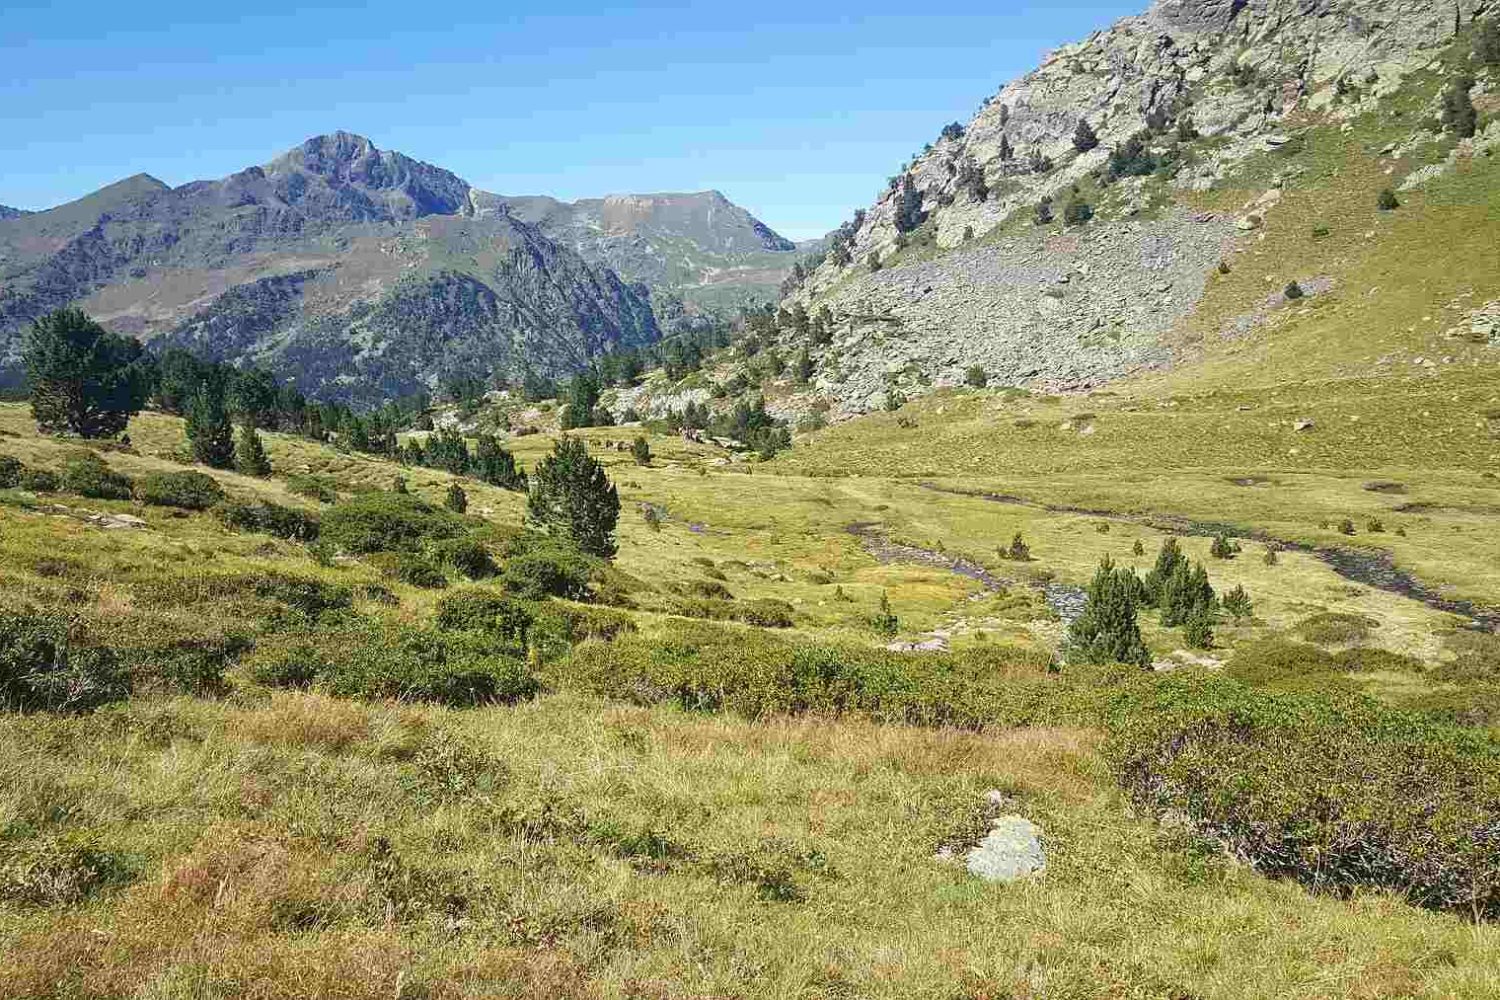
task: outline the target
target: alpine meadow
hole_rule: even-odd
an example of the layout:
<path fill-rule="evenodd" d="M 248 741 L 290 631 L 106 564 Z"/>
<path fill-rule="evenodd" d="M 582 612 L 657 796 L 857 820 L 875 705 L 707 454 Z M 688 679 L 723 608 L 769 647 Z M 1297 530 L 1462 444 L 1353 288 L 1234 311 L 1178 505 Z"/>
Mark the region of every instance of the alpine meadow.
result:
<path fill-rule="evenodd" d="M 820 240 L 791 241 L 717 191 L 579 198 L 490 194 L 445 169 L 336 130 L 222 178 L 171 186 L 143 173 L 48 210 L 0 210 L 0 822 L 0 1000 L 553 1000 L 1427 1000 L 1500 997 L 1500 5 L 1490 0 L 1163 0 L 1110 26 L 1072 23 L 1074 37 L 897 166 L 875 200 Z"/>

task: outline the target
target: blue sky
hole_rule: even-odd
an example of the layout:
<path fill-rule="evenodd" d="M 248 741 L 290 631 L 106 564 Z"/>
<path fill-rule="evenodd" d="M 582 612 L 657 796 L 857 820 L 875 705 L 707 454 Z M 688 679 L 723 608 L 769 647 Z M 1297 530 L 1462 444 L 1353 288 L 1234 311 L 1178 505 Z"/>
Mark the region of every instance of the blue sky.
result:
<path fill-rule="evenodd" d="M 265 162 L 308 136 L 341 128 L 449 169 L 482 189 L 508 194 L 544 193 L 568 199 L 620 192 L 718 189 L 790 238 L 818 236 L 873 199 L 888 175 L 950 120 L 967 121 L 986 95 L 1036 64 L 1041 52 L 1145 7 L 1145 2 L 951 3 L 934 10 L 916 2 L 833 5 L 817 2 L 584 5 L 569 1 L 301 6 L 274 0 L 254 5 L 190 3 L 81 4 L 8 0 L 0 42 L 0 203 L 36 210 L 60 203 L 141 171 L 175 185 Z"/>

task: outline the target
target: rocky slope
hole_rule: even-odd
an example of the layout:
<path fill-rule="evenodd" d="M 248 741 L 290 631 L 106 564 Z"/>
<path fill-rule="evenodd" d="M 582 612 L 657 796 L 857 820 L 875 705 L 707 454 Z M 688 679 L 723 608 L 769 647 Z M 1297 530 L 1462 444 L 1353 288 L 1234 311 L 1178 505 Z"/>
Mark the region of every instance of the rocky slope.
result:
<path fill-rule="evenodd" d="M 551 238 L 578 251 L 590 261 L 606 265 L 630 281 L 645 283 L 657 294 L 659 315 L 670 308 L 664 301 L 677 296 L 689 310 L 717 312 L 773 301 L 803 247 L 786 239 L 716 190 L 696 193 L 630 194 L 567 203 L 543 196 L 481 198 L 481 206 L 507 207 L 514 217 L 537 226 Z"/>
<path fill-rule="evenodd" d="M 550 373 L 570 372 L 613 345 L 644 345 L 659 336 L 648 293 L 494 206 L 457 176 L 343 132 L 313 138 L 273 161 L 224 178 L 171 188 L 146 174 L 129 178 L 62 207 L 0 220 L 0 377 L 15 381 L 21 330 L 38 314 L 76 302 L 109 326 L 163 344 L 189 345 L 217 358 L 267 363 L 307 392 L 362 401 L 433 386 L 448 374 L 515 373 L 527 367 Z"/>
<path fill-rule="evenodd" d="M 829 257 L 783 306 L 831 311 L 835 341 L 817 352 L 817 392 L 848 413 L 879 406 L 890 389 L 905 394 L 959 381 L 977 364 L 996 382 L 1054 388 L 1085 388 L 1171 359 L 1171 334 L 1191 318 L 1219 261 L 1249 244 L 1279 195 L 1304 169 L 1289 154 L 1288 169 L 1264 180 L 1246 180 L 1247 167 L 1275 151 L 1296 152 L 1304 130 L 1348 123 L 1386 108 L 1410 78 L 1431 68 L 1458 32 L 1498 5 L 1481 0 L 1159 0 L 1150 10 L 1049 54 L 1042 66 L 992 95 L 967 125 L 951 127 L 894 177 L 884 195 L 845 229 Z M 1435 140 L 1431 106 L 1400 135 L 1413 148 Z M 1204 210 L 1218 192 L 1243 187 L 1260 198 L 1255 204 Z M 1066 225 L 1064 207 L 1075 199 L 1095 212 L 1088 224 Z M 1449 157 L 1467 158 L 1497 137 L 1482 133 Z M 1081 152 L 1074 140 L 1080 121 L 1086 121 L 1099 141 Z M 1038 225 L 1034 211 L 1047 198 L 1057 221 Z M 1475 97 L 1494 92 L 1493 73 L 1481 72 Z M 1412 175 L 1408 187 L 1445 169 L 1440 162 Z"/>

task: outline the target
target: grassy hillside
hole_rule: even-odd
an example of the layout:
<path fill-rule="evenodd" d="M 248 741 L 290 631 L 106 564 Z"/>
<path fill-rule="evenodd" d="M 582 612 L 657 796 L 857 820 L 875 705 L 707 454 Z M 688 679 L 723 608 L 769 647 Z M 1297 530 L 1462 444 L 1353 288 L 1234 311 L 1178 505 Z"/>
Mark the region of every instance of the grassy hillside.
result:
<path fill-rule="evenodd" d="M 465 529 L 499 560 L 501 577 L 470 582 L 448 567 L 440 588 L 405 583 L 394 553 L 360 554 L 226 527 L 215 514 L 25 489 L 0 490 L 0 589 L 5 607 L 74 615 L 75 649 L 110 649 L 133 679 L 131 697 L 82 713 L 35 711 L 0 714 L 0 997 L 687 997 L 1481 997 L 1500 982 L 1494 925 L 1402 901 L 1401 894 L 1358 883 L 1349 894 L 1267 876 L 1243 843 L 1232 854 L 1192 824 L 1156 821 L 1125 763 L 1180 711 L 1303 711 L 1371 766 L 1391 752 L 1363 712 L 1459 774 L 1493 753 L 1495 640 L 1419 601 L 1342 577 L 1315 552 L 1284 549 L 1270 566 L 1257 539 L 1230 561 L 1208 558 L 1208 537 L 1183 538 L 1221 592 L 1242 583 L 1256 602 L 1252 619 L 1220 624 L 1211 650 L 1185 650 L 1181 632 L 1142 617 L 1152 654 L 1176 668 L 1145 674 L 1055 665 L 1064 626 L 1049 601 L 1057 586 L 1085 584 L 1102 555 L 1146 569 L 1178 516 L 1222 520 L 1312 545 L 1381 545 L 1428 582 L 1483 601 L 1496 593 L 1483 545 L 1494 483 L 1457 460 L 1378 463 L 1407 493 L 1367 491 L 1369 454 L 1299 464 L 1268 441 L 1263 463 L 1214 457 L 1243 454 L 1237 443 L 1185 457 L 1169 447 L 1250 415 L 1208 395 L 1149 410 L 1119 398 L 1061 401 L 967 392 L 930 398 L 903 411 L 823 431 L 775 463 L 719 465 L 715 447 L 654 435 L 649 468 L 609 446 L 637 428 L 584 431 L 622 491 L 619 557 L 596 572 L 593 604 L 541 601 L 525 651 L 478 646 L 451 625 L 453 596 L 514 591 L 523 497 L 469 480 Z M 211 473 L 230 495 L 333 518 L 405 476 L 410 493 L 437 503 L 453 478 L 268 434 L 274 479 Z M 933 855 L 973 844 L 996 810 L 1019 812 L 1043 828 L 1047 871 L 1014 884 L 985 883 Z M 135 477 L 180 468 L 181 423 L 146 413 L 131 423 L 131 448 L 99 452 L 112 469 Z M 37 469 L 63 469 L 81 443 L 37 437 L 23 406 L 0 407 L 0 452 Z M 1246 790 L 1268 781 L 1289 795 L 1307 753 L 1222 761 Z M 457 665 L 530 677 L 512 696 L 477 699 L 431 680 Z M 786 602 L 791 628 L 708 620 L 769 600 Z M 986 490 L 1119 510 L 1117 518 L 962 495 Z M 1432 777 L 1442 810 L 1467 808 L 1468 779 Z M 551 447 L 547 434 L 510 441 L 527 468 Z M 996 555 L 1020 531 L 1032 547 L 1029 563 Z M 948 651 L 892 653 L 886 645 L 938 638 Z M 1348 516 L 1360 526 L 1352 540 L 1316 522 Z M 894 636 L 874 625 L 884 595 L 897 619 Z M 329 505 L 305 497 L 310 474 L 338 499 Z M 293 667 L 322 663 L 308 684 Z"/>

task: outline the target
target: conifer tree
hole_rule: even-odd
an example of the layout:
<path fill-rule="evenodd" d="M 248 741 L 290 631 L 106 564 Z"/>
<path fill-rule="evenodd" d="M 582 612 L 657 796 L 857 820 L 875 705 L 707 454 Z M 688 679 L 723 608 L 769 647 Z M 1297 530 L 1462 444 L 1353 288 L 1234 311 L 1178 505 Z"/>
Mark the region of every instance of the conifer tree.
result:
<path fill-rule="evenodd" d="M 527 515 L 533 524 L 570 539 L 584 552 L 606 558 L 613 556 L 617 550 L 614 535 L 620 508 L 618 493 L 599 462 L 590 456 L 585 441 L 565 435 L 554 444 L 553 452 L 539 463 L 531 476 Z"/>
<path fill-rule="evenodd" d="M 22 359 L 26 368 L 33 416 L 42 433 L 71 433 L 87 438 L 112 437 L 124 430 L 130 418 L 143 407 L 148 396 L 151 379 L 151 364 L 138 340 L 109 333 L 79 309 L 61 309 L 37 319 L 24 342 Z"/>
<path fill-rule="evenodd" d="M 235 449 L 232 424 L 226 404 L 224 388 L 221 378 L 208 378 L 201 383 L 190 404 L 186 418 L 185 429 L 195 460 L 210 467 L 224 469 L 234 467 Z"/>
<path fill-rule="evenodd" d="M 245 421 L 241 426 L 235 453 L 235 467 L 243 474 L 263 478 L 271 475 L 272 467 L 259 434 L 252 422 Z"/>
<path fill-rule="evenodd" d="M 1452 81 L 1443 96 L 1441 119 L 1443 126 L 1460 139 L 1471 138 L 1477 130 L 1477 113 L 1469 93 L 1475 85 L 1474 77 L 1460 76 Z"/>
<path fill-rule="evenodd" d="M 631 451 L 632 457 L 636 464 L 640 466 L 649 466 L 651 461 L 651 453 L 648 441 L 644 436 L 637 436 L 632 443 Z"/>
<path fill-rule="evenodd" d="M 1112 560 L 1106 556 L 1098 568 L 1088 590 L 1088 598 L 1083 613 L 1070 625 L 1067 641 L 1067 657 L 1072 662 L 1097 664 L 1118 663 L 1149 667 L 1151 659 L 1141 635 L 1137 618 L 1137 605 L 1140 583 L 1132 570 L 1114 567 Z"/>
<path fill-rule="evenodd" d="M 1181 551 L 1179 544 L 1175 538 L 1167 538 L 1163 544 L 1153 568 L 1147 574 L 1144 581 L 1145 603 L 1150 606 L 1159 607 L 1162 593 L 1166 583 L 1180 567 L 1186 565 L 1187 560 Z"/>
<path fill-rule="evenodd" d="M 444 504 L 446 508 L 460 514 L 466 512 L 468 504 L 466 493 L 458 483 L 454 482 L 450 484 L 444 499 Z"/>
<path fill-rule="evenodd" d="M 1100 143 L 1099 138 L 1086 119 L 1080 118 L 1073 139 L 1073 145 L 1080 153 L 1087 152 L 1097 147 Z"/>

